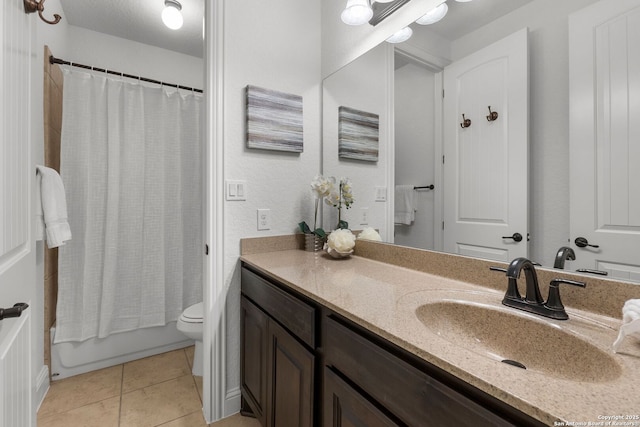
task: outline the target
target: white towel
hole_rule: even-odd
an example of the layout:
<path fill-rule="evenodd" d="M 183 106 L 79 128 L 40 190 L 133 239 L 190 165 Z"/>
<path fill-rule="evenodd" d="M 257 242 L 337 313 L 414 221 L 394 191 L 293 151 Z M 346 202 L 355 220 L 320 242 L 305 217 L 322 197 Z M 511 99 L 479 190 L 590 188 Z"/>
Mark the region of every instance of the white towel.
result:
<path fill-rule="evenodd" d="M 67 212 L 65 191 L 60 175 L 53 169 L 41 165 L 37 165 L 36 189 L 39 190 L 36 196 L 36 235 L 38 240 L 42 240 L 46 239 L 49 248 L 54 248 L 63 245 L 66 241 L 71 240 L 71 233 L 67 218 Z"/>
<path fill-rule="evenodd" d="M 640 299 L 633 299 L 626 301 L 622 309 L 623 319 L 623 323 L 620 329 L 619 334 L 616 340 L 613 344 L 613 351 L 617 352 L 618 348 L 626 335 L 636 334 L 640 333 Z"/>
<path fill-rule="evenodd" d="M 415 191 L 413 185 L 395 185 L 394 216 L 394 223 L 399 224 L 411 225 L 411 224 L 415 219 L 415 204 L 414 199 Z"/>

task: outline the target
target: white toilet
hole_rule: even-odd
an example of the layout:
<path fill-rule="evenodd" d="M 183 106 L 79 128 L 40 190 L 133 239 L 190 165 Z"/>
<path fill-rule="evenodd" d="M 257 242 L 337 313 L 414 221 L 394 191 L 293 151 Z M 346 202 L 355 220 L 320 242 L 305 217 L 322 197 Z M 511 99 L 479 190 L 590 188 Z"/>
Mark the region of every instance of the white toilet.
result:
<path fill-rule="evenodd" d="M 203 336 L 203 303 L 201 302 L 187 307 L 181 315 L 177 322 L 177 329 L 182 333 L 195 341 L 195 350 L 192 370 L 192 374 L 196 376 L 202 376 L 203 374 L 202 346 Z"/>

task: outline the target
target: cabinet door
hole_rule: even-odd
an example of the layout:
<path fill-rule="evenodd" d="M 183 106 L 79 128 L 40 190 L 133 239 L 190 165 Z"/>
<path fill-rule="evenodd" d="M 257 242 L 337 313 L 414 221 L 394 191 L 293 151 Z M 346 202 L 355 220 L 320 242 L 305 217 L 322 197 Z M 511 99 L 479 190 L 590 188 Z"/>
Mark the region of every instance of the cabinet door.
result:
<path fill-rule="evenodd" d="M 267 382 L 267 360 L 269 339 L 268 334 L 268 316 L 242 296 L 241 305 L 241 335 L 242 339 L 241 352 L 241 380 L 242 394 L 254 414 L 262 426 L 266 426 Z"/>
<path fill-rule="evenodd" d="M 290 334 L 274 321 L 270 320 L 267 325 L 271 341 L 269 347 L 268 392 L 269 406 L 268 427 L 311 427 L 313 423 L 313 396 L 314 356 L 301 344 L 293 338 Z"/>
<path fill-rule="evenodd" d="M 323 427 L 389 427 L 398 425 L 389 418 L 365 398 L 345 382 L 329 368 L 325 366 L 324 373 Z"/>

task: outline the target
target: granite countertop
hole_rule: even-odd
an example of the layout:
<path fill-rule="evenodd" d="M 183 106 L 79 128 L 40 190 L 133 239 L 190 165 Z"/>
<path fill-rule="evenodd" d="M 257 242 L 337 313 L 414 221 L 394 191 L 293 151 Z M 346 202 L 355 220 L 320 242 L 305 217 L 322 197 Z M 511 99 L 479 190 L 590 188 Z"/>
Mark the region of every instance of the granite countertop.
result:
<path fill-rule="evenodd" d="M 627 337 L 617 354 L 612 353 L 611 346 L 617 335 L 621 320 L 567 307 L 570 319 L 566 321 L 555 321 L 501 306 L 503 292 L 469 283 L 392 265 L 357 256 L 336 260 L 323 253 L 312 253 L 299 250 L 286 250 L 275 252 L 257 253 L 241 256 L 242 261 L 423 359 L 445 370 L 480 389 L 548 425 L 640 425 L 640 340 Z M 463 308 L 450 320 L 426 327 L 416 313 L 427 315 L 435 313 L 435 307 L 423 305 L 446 301 L 470 301 L 473 306 L 487 307 L 506 314 L 505 322 L 524 317 L 544 327 L 526 328 L 512 336 L 499 327 L 489 335 L 492 343 L 507 340 L 508 347 L 519 341 L 526 342 L 535 334 L 546 334 L 551 330 L 559 332 L 561 340 L 542 337 L 546 347 L 526 350 L 533 366 L 526 370 L 505 364 L 478 351 L 470 341 L 459 345 L 451 331 L 474 324 L 473 315 L 485 317 L 486 312 Z M 596 357 L 590 359 L 583 345 L 584 340 L 590 343 Z M 562 330 L 579 339 L 563 340 Z"/>

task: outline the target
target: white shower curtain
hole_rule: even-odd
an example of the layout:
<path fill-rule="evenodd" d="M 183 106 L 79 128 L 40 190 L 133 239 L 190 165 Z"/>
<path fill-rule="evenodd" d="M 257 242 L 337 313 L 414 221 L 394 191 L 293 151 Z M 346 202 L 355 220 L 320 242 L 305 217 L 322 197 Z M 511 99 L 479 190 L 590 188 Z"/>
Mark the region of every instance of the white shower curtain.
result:
<path fill-rule="evenodd" d="M 163 325 L 178 318 L 184 308 L 202 300 L 202 167 L 203 149 L 201 128 L 202 96 L 194 93 L 183 94 L 160 87 L 150 87 L 134 82 L 126 82 L 102 74 L 64 68 L 61 172 L 67 195 L 68 217 L 74 239 L 59 250 L 57 314 L 55 342 L 80 341 L 95 337 L 103 338 L 113 333 Z"/>

